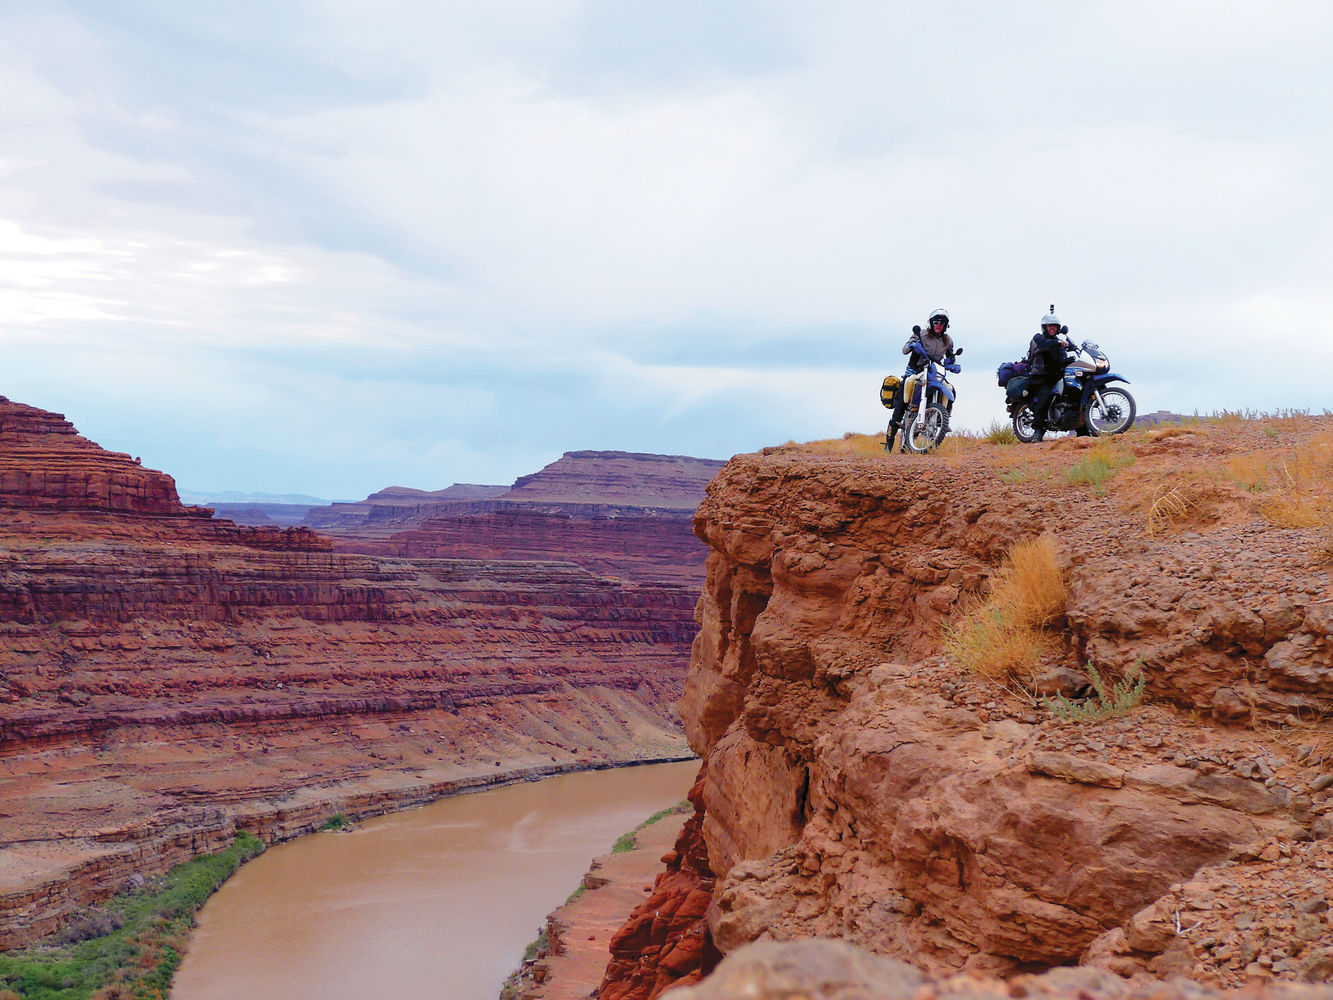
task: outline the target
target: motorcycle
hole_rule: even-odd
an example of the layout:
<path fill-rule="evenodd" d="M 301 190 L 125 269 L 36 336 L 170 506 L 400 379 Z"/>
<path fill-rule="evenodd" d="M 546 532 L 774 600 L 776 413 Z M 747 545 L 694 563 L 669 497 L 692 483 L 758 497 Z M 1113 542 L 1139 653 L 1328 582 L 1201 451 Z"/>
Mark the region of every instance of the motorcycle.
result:
<path fill-rule="evenodd" d="M 938 363 L 919 351 L 925 366 L 920 372 L 908 373 L 902 381 L 893 375 L 885 379 L 881 392 L 881 400 L 886 407 L 892 408 L 894 404 L 894 393 L 901 393 L 908 402 L 903 421 L 903 448 L 913 454 L 925 454 L 940 444 L 948 434 L 951 410 L 956 397 L 956 391 L 940 369 L 956 373 L 961 369 L 956 363 L 949 361 Z M 886 436 L 886 450 L 892 430 L 891 424 Z M 963 352 L 961 348 L 955 352 L 954 357 L 960 356 Z"/>
<path fill-rule="evenodd" d="M 1052 432 L 1073 431 L 1079 436 L 1106 436 L 1125 432 L 1133 424 L 1136 414 L 1136 402 L 1128 391 L 1110 383 L 1129 381 L 1120 375 L 1110 372 L 1108 359 L 1095 342 L 1085 341 L 1078 347 L 1066 336 L 1063 342 L 1072 355 L 1067 358 L 1064 374 L 1051 401 L 1047 417 L 1047 429 Z M 1014 431 L 1020 442 L 1027 443 L 1034 441 L 1032 398 L 1036 393 L 1028 390 L 1031 376 L 1015 376 L 1006 382 L 1006 405 Z"/>

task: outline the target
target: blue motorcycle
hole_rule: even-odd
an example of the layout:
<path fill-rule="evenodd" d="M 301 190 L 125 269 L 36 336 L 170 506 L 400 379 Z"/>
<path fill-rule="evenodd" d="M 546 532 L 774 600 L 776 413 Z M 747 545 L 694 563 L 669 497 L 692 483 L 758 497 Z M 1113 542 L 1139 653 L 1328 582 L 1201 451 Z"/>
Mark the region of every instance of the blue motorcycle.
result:
<path fill-rule="evenodd" d="M 1048 411 L 1047 428 L 1050 432 L 1073 431 L 1080 436 L 1104 436 L 1122 433 L 1131 427 L 1136 416 L 1136 402 L 1128 391 L 1112 384 L 1129 380 L 1109 370 L 1109 360 L 1096 344 L 1085 340 L 1077 349 L 1067 337 L 1063 343 L 1073 354 L 1067 358 L 1062 382 L 1057 386 Z M 1014 431 L 1021 443 L 1034 442 L 1032 399 L 1035 394 L 1029 387 L 1029 376 L 1011 377 L 1005 384 L 1006 404 Z"/>

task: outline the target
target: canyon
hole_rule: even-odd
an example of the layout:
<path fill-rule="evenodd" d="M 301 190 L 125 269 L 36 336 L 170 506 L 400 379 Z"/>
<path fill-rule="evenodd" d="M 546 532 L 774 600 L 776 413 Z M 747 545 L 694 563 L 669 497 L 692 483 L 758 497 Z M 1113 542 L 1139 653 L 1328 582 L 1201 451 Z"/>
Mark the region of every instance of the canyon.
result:
<path fill-rule="evenodd" d="M 691 746 L 704 761 L 691 816 L 650 893 L 614 938 L 601 998 L 698 997 L 833 997 L 953 995 L 1195 996 L 1270 984 L 1272 996 L 1333 996 L 1333 965 L 1333 586 L 1333 417 L 1197 420 L 1106 441 L 1067 438 L 1028 448 L 961 440 L 926 458 L 855 452 L 855 440 L 783 447 L 734 458 L 709 486 L 694 527 L 711 549 L 681 710 Z M 1045 535 L 1055 540 L 1062 592 L 1049 651 L 1022 676 L 974 674 L 943 652 L 952 629 L 991 593 L 1015 544 Z M 1139 676 L 1142 701 L 1104 712 L 1094 686 Z M 1181 976 L 1194 981 L 1164 993 L 1159 981 Z M 811 938 L 842 942 L 802 952 Z M 911 962 L 908 978 L 884 970 Z"/>
<path fill-rule="evenodd" d="M 723 466 L 667 456 L 574 452 L 507 489 L 447 496 L 389 488 L 359 504 L 310 509 L 302 526 L 239 525 L 178 501 L 171 478 L 85 441 L 57 414 L 0 402 L 0 821 L 0 942 L 10 947 L 58 925 L 71 908 L 248 829 L 274 841 L 315 828 L 333 813 L 368 815 L 499 780 L 686 755 L 679 728 L 702 763 L 686 819 L 652 879 L 615 897 L 642 900 L 611 936 L 602 999 L 965 995 L 1081 997 L 1333 997 L 1333 495 L 1333 417 L 1184 420 L 1108 440 L 1062 439 L 1027 448 L 956 438 L 930 457 L 890 455 L 855 436 L 737 456 Z M 1020 674 L 966 670 L 945 648 L 1006 579 L 1006 559 L 1022 542 L 1052 539 L 1061 599 L 1041 650 Z M 519 995 L 561 997 L 558 968 L 576 963 L 586 985 L 590 957 L 571 943 L 605 935 L 612 918 L 599 904 L 586 934 L 564 910 L 540 974 Z M 710 482 L 697 510 L 673 481 Z M 1116 708 L 1108 692 L 1138 677 L 1143 686 Z"/>
<path fill-rule="evenodd" d="M 0 950 L 19 946 L 58 928 L 71 912 L 195 855 L 219 849 L 243 829 L 272 842 L 313 830 L 335 815 L 368 816 L 473 788 L 564 771 L 688 757 L 677 713 L 704 553 L 691 538 L 689 499 L 720 464 L 663 456 L 572 457 L 546 477 L 525 477 L 513 487 L 524 515 L 470 508 L 496 494 L 450 496 L 461 525 L 436 508 L 427 519 L 394 514 L 381 530 L 239 525 L 204 507 L 181 504 L 171 477 L 85 439 L 59 415 L 0 398 Z M 640 543 L 626 527 L 637 520 L 652 530 L 671 521 L 687 544 L 666 545 L 667 529 Z M 638 468 L 658 470 L 635 485 Z"/>

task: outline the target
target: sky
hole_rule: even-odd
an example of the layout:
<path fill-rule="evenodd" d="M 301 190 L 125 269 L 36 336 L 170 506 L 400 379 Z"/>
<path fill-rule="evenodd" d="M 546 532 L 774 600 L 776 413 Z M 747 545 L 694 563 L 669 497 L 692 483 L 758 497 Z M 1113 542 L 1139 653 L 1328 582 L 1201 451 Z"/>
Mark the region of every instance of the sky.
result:
<path fill-rule="evenodd" d="M 0 394 L 68 416 L 85 436 L 167 472 L 189 491 L 241 490 L 355 500 L 390 484 L 435 490 L 456 482 L 505 484 L 578 448 L 726 457 L 769 445 L 883 430 L 880 379 L 903 368 L 902 343 L 934 306 L 948 307 L 963 366 L 954 424 L 979 431 L 1005 416 L 994 367 L 1021 355 L 1051 302 L 1076 338 L 1099 342 L 1145 411 L 1333 409 L 1333 190 L 1331 6 L 1318 2 L 827 0 L 345 0 L 185 3 L 174 0 L 9 0 L 0 7 Z"/>

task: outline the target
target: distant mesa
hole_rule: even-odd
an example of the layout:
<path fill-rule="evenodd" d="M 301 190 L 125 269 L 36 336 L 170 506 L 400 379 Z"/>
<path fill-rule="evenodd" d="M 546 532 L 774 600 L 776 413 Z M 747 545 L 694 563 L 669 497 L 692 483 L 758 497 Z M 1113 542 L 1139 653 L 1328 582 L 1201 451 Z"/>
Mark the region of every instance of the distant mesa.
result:
<path fill-rule="evenodd" d="M 389 486 L 358 503 L 338 503 L 310 509 L 302 524 L 334 538 L 339 550 L 413 558 L 459 558 L 572 561 L 594 573 L 643 582 L 702 583 L 705 551 L 693 534 L 692 517 L 708 482 L 726 463 L 717 460 L 613 451 L 572 451 L 534 474 L 519 477 L 511 487 L 458 484 L 436 492 Z"/>

